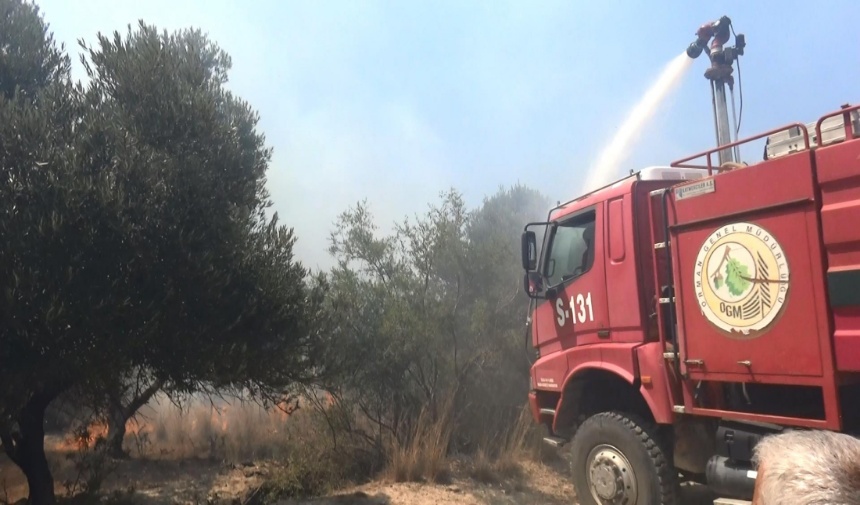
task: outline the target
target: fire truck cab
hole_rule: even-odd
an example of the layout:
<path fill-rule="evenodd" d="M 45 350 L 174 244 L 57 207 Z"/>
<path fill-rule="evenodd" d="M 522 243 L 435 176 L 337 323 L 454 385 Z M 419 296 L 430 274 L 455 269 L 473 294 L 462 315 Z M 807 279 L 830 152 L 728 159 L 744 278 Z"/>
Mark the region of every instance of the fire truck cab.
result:
<path fill-rule="evenodd" d="M 533 300 L 530 316 L 532 344 L 539 354 L 532 367 L 529 400 L 535 421 L 547 427 L 547 443 L 568 449 L 577 495 L 583 504 L 644 504 L 675 503 L 679 482 L 690 479 L 708 485 L 718 496 L 751 500 L 756 475 L 752 451 L 761 438 L 788 428 L 856 432 L 860 427 L 860 227 L 860 107 L 845 107 L 811 124 L 793 124 L 680 160 L 666 167 L 651 167 L 552 209 L 545 222 L 527 224 L 522 239 L 524 283 Z M 765 159 L 752 165 L 713 162 L 719 151 L 766 138 Z"/>

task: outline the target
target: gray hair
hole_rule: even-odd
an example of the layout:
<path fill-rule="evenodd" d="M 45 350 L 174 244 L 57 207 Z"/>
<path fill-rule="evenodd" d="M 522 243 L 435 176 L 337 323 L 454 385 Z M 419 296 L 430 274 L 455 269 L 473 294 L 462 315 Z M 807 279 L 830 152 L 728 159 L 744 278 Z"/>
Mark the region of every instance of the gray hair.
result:
<path fill-rule="evenodd" d="M 768 436 L 762 439 L 755 448 L 754 462 L 760 465 L 757 484 L 761 505 L 860 505 L 860 440 L 849 435 L 827 431 L 788 431 L 780 434 Z"/>

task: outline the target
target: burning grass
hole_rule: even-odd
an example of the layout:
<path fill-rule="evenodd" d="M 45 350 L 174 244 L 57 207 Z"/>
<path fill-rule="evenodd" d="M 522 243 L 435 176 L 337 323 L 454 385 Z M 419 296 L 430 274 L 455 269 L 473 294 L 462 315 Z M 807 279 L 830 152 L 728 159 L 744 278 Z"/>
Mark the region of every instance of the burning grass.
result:
<path fill-rule="evenodd" d="M 215 401 L 193 399 L 180 407 L 161 397 L 141 410 L 136 419 L 128 421 L 125 447 L 134 456 L 148 458 L 168 458 L 173 459 L 208 458 L 237 463 L 256 460 L 281 459 L 287 456 L 290 448 L 309 431 L 314 423 L 311 413 L 302 410 L 289 414 L 280 408 L 265 408 L 258 404 L 240 399 Z"/>
<path fill-rule="evenodd" d="M 141 456 L 154 457 L 192 458 L 206 457 L 235 462 L 247 459 L 267 459 L 280 457 L 289 437 L 285 419 L 276 411 L 267 411 L 256 405 L 240 403 L 236 405 L 206 405 L 201 403 L 192 406 L 185 412 L 175 408 L 160 411 L 153 420 L 153 428 L 133 434 L 130 439 Z"/>
<path fill-rule="evenodd" d="M 255 403 L 239 401 L 212 403 L 200 401 L 189 403 L 182 408 L 166 402 L 152 405 L 142 412 L 141 425 L 126 438 L 126 445 L 134 456 L 140 458 L 170 460 L 205 459 L 236 465 L 250 466 L 253 462 L 268 461 L 273 463 L 261 491 L 270 500 L 286 497 L 319 495 L 340 486 L 354 483 L 372 476 L 374 466 L 368 462 L 370 454 L 360 440 L 332 429 L 332 413 L 327 417 L 319 408 L 332 408 L 330 400 L 325 395 L 289 414 L 281 408 L 265 408 Z"/>
<path fill-rule="evenodd" d="M 121 468 L 142 464 L 151 470 L 186 464 L 191 466 L 228 468 L 250 468 L 263 461 L 267 469 L 261 491 L 269 499 L 318 495 L 346 486 L 359 485 L 379 475 L 388 481 L 448 483 L 456 473 L 484 483 L 508 483 L 514 490 L 521 479 L 523 460 L 541 460 L 539 437 L 527 409 L 523 409 L 515 423 L 495 434 L 486 436 L 465 455 L 459 453 L 452 441 L 459 430 L 481 431 L 474 426 L 463 426 L 464 422 L 477 422 L 474 416 L 458 420 L 453 400 L 439 405 L 437 412 L 426 408 L 417 415 L 405 437 L 375 439 L 376 426 L 347 406 L 327 399 L 316 403 L 322 410 L 300 402 L 300 408 L 289 414 L 277 408 L 266 409 L 255 403 L 237 400 L 212 402 L 198 398 L 178 406 L 158 396 L 127 424 L 125 447 L 133 460 L 120 464 Z M 58 494 L 67 496 L 86 490 L 107 493 L 134 485 L 134 472 L 115 472 L 115 462 L 105 465 L 93 455 L 99 438 L 107 435 L 107 427 L 100 423 L 90 423 L 61 439 L 54 437 L 48 440 L 53 470 L 59 486 Z"/>

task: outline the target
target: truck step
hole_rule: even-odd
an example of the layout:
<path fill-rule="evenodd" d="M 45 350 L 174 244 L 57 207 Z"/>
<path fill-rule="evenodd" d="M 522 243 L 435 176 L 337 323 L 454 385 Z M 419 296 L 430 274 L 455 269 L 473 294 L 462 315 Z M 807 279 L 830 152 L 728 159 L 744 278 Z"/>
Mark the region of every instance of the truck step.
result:
<path fill-rule="evenodd" d="M 547 415 L 555 417 L 556 413 L 556 409 L 546 408 L 541 408 L 540 410 L 540 414 L 545 415 Z"/>
<path fill-rule="evenodd" d="M 751 501 L 735 499 L 727 498 L 718 498 L 713 501 L 714 505 L 751 505 L 752 503 Z"/>
<path fill-rule="evenodd" d="M 558 437 L 548 436 L 543 438 L 544 443 L 557 448 L 562 447 L 567 442 L 563 439 Z"/>

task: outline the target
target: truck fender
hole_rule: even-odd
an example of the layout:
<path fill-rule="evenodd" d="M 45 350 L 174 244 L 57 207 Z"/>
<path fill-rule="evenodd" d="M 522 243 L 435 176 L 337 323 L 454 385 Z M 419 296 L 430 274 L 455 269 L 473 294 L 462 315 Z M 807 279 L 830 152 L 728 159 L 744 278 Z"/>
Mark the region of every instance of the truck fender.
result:
<path fill-rule="evenodd" d="M 583 391 L 582 387 L 575 386 L 573 382 L 595 372 L 600 372 L 617 378 L 630 386 L 630 390 L 638 394 L 647 406 L 655 420 L 659 423 L 672 423 L 672 417 L 671 412 L 665 413 L 653 396 L 653 392 L 638 384 L 635 376 L 626 368 L 610 362 L 603 361 L 599 362 L 586 362 L 580 364 L 570 371 L 565 379 L 563 387 L 556 406 L 557 414 L 553 420 L 553 432 L 559 433 L 575 419 L 577 413 L 573 410 L 578 403 Z"/>

